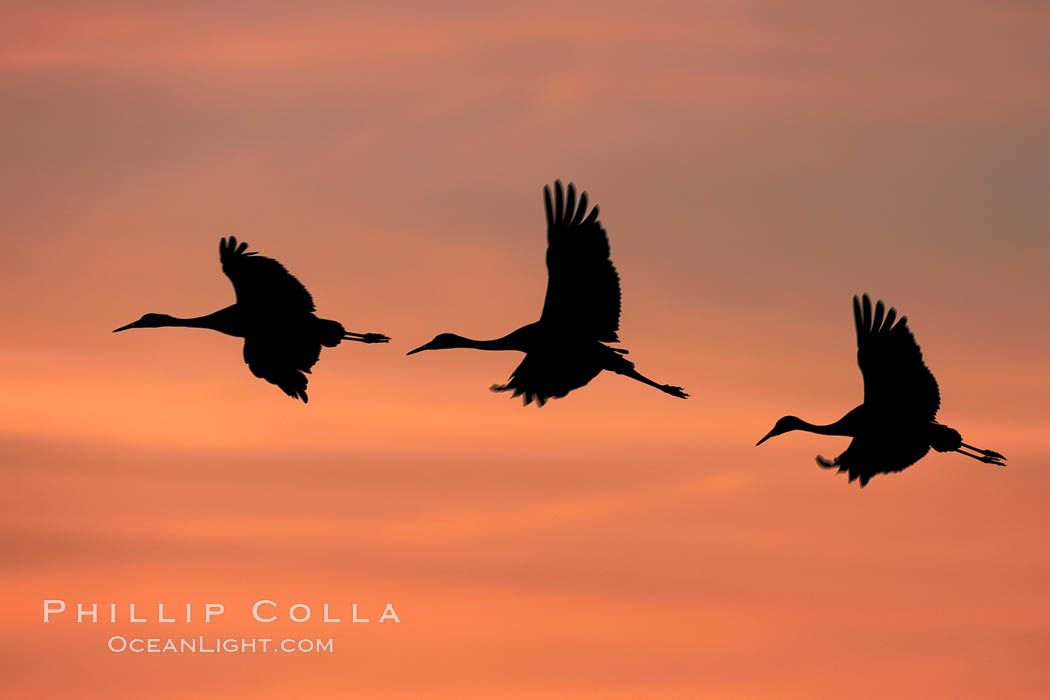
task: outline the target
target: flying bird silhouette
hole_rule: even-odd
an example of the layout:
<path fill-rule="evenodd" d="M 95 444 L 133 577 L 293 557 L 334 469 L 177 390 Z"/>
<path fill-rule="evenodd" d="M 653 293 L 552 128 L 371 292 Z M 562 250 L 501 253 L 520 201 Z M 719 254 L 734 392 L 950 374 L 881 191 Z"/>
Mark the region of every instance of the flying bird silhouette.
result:
<path fill-rule="evenodd" d="M 637 372 L 633 363 L 623 357 L 627 350 L 606 345 L 617 342 L 621 304 L 619 277 L 611 260 L 608 238 L 598 219 L 599 210 L 596 205 L 588 214 L 588 193 L 581 192 L 578 202 L 574 184 L 570 183 L 565 194 L 560 181 L 555 181 L 553 204 L 550 189 L 544 186 L 544 197 L 548 237 L 546 260 L 548 271 L 548 286 L 540 319 L 495 340 L 476 340 L 449 333 L 441 333 L 429 342 L 407 353 L 409 355 L 426 350 L 469 348 L 484 350 L 513 350 L 525 353 L 525 358 L 512 373 L 508 384 L 491 386 L 495 392 L 511 391 L 514 397 L 523 396 L 524 406 L 535 400 L 541 407 L 551 398 L 560 398 L 588 383 L 603 370 L 616 372 L 683 399 L 689 397 L 681 388 L 655 382 Z"/>
<path fill-rule="evenodd" d="M 883 301 L 878 301 L 873 312 L 870 298 L 865 294 L 862 302 L 854 295 L 853 308 L 858 344 L 858 362 L 864 381 L 864 402 L 830 425 L 813 425 L 794 416 L 784 416 L 757 444 L 789 431 L 801 430 L 824 435 L 848 436 L 853 438 L 847 449 L 832 461 L 818 455 L 817 462 L 823 468 L 838 467 L 838 472 L 848 472 L 849 482 L 859 478 L 862 488 L 875 474 L 899 472 L 915 463 L 927 454 L 930 448 L 940 452 L 957 452 L 989 464 L 1004 466 L 1005 457 L 996 451 L 980 449 L 964 443 L 959 432 L 934 420 L 941 401 L 936 380 L 923 361 L 921 350 L 908 326 L 906 317 L 897 318 L 896 309 L 885 312 Z"/>
<path fill-rule="evenodd" d="M 179 318 L 164 314 L 148 313 L 138 320 L 112 331 L 117 332 L 135 328 L 178 327 L 205 328 L 245 339 L 243 357 L 254 375 L 276 385 L 289 396 L 308 402 L 306 376 L 319 358 L 321 346 L 334 347 L 344 340 L 371 343 L 388 343 L 389 337 L 378 333 L 355 333 L 346 331 L 340 322 L 316 317 L 313 299 L 306 288 L 276 260 L 247 251 L 248 244 L 231 237 L 221 239 L 219 249 L 222 268 L 234 286 L 236 303 L 205 316 L 190 318 Z"/>

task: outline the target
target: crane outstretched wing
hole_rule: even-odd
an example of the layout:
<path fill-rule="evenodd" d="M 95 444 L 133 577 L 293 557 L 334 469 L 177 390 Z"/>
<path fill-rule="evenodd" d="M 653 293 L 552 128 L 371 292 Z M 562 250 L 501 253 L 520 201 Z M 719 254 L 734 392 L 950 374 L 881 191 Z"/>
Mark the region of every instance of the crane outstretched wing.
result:
<path fill-rule="evenodd" d="M 910 466 L 926 455 L 930 448 L 928 440 L 924 440 L 917 434 L 905 436 L 893 436 L 882 439 L 867 437 L 854 438 L 845 451 L 833 460 L 829 460 L 817 455 L 817 463 L 827 469 L 838 467 L 838 472 L 847 472 L 850 483 L 859 478 L 861 487 L 865 486 L 875 474 L 900 472 Z"/>
<path fill-rule="evenodd" d="M 252 252 L 247 252 L 248 244 L 231 237 L 220 240 L 220 259 L 223 270 L 233 284 L 238 304 L 248 311 L 257 309 L 268 314 L 279 314 L 283 312 L 310 313 L 316 310 L 312 298 L 306 288 L 278 261 Z"/>
<path fill-rule="evenodd" d="M 586 191 L 581 193 L 578 202 L 574 184 L 570 183 L 565 196 L 560 181 L 555 181 L 553 204 L 550 189 L 544 186 L 544 200 L 548 232 L 548 246 L 546 257 L 548 272 L 548 285 L 540 322 L 564 329 L 568 332 L 606 342 L 617 342 L 621 297 L 618 274 L 611 260 L 608 238 L 598 219 L 599 210 L 597 205 L 587 214 L 588 200 Z"/>
<path fill-rule="evenodd" d="M 523 396 L 524 406 L 535 400 L 541 408 L 550 398 L 563 398 L 570 392 L 586 385 L 602 371 L 604 364 L 598 363 L 593 355 L 584 353 L 563 352 L 547 349 L 540 349 L 529 352 L 518 366 L 514 369 L 506 385 L 493 385 L 491 389 L 498 392 L 511 391 L 513 397 Z M 618 350 L 595 344 L 597 348 L 605 347 L 606 351 L 619 359 Z M 620 360 L 632 366 L 627 360 Z"/>
<path fill-rule="evenodd" d="M 254 375 L 276 385 L 291 397 L 301 399 L 305 404 L 308 400 L 306 390 L 308 380 L 304 373 L 308 374 L 314 364 L 318 361 L 321 347 L 319 343 L 306 340 L 293 334 L 280 336 L 276 335 L 270 337 L 253 335 L 245 339 L 243 354 L 245 361 Z"/>
<path fill-rule="evenodd" d="M 902 421 L 931 421 L 936 416 L 940 401 L 938 385 L 934 377 L 923 361 L 921 350 L 908 326 L 906 316 L 897 320 L 896 310 L 892 307 L 886 313 L 882 300 L 878 301 L 873 312 L 870 297 L 864 293 L 862 302 L 854 295 L 853 304 L 858 344 L 858 363 L 864 379 L 864 405 L 882 415 L 891 416 Z"/>

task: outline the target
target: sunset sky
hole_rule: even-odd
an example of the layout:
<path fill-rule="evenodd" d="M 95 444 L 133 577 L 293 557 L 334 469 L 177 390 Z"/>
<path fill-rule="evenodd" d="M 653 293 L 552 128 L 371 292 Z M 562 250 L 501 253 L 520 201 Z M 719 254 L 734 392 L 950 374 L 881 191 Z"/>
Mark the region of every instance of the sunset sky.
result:
<path fill-rule="evenodd" d="M 0 7 L 0 327 L 0 375 L 8 398 L 0 406 L 0 542 L 0 675 L 6 698 L 166 699 L 395 698 L 772 698 L 1045 698 L 1050 681 L 1049 443 L 1050 5 L 1026 0 L 534 2 L 499 8 L 488 2 L 114 2 L 6 3 Z M 463 350 L 404 355 L 442 330 L 492 339 L 539 317 L 546 282 L 542 185 L 572 179 L 600 206 L 624 292 L 621 337 L 641 373 L 691 392 L 686 402 L 610 373 L 540 410 L 487 390 L 506 379 L 521 355 Z M 1008 469 L 935 453 L 900 475 L 876 477 L 864 490 L 815 465 L 814 454 L 838 455 L 847 440 L 796 433 L 753 446 L 783 414 L 830 423 L 863 399 L 849 299 L 864 290 L 906 313 L 942 390 L 941 418 L 974 444 L 1008 454 Z M 236 338 L 191 328 L 109 332 L 149 311 L 195 317 L 234 301 L 218 261 L 218 238 L 232 234 L 285 264 L 313 293 L 320 315 L 393 337 L 391 344 L 326 349 L 311 378 L 308 406 L 251 376 Z M 112 635 L 333 637 L 333 655 L 130 655 L 105 650 Z M 42 600 L 227 605 L 216 624 L 42 624 Z M 401 624 L 251 623 L 246 611 L 259 598 L 377 614 L 391 601 Z"/>

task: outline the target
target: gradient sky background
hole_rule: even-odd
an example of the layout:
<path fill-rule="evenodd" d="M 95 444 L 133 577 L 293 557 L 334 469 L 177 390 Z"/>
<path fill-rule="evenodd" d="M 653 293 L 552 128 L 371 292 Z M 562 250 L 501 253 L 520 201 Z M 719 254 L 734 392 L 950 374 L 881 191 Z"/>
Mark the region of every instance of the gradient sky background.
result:
<path fill-rule="evenodd" d="M 1050 6 L 1026 1 L 533 3 L 510 9 L 483 3 L 114 2 L 5 3 L 0 11 L 0 224 L 2 449 L 0 670 L 8 698 L 1044 698 L 1050 681 L 1048 369 Z M 403 356 L 441 330 L 492 338 L 538 317 L 545 281 L 541 186 L 557 177 L 575 180 L 599 203 L 625 289 L 621 335 L 642 373 L 692 392 L 687 403 L 613 375 L 538 410 L 487 392 L 518 363 L 516 354 L 459 351 Z M 861 400 L 849 298 L 865 290 L 907 313 L 943 392 L 942 420 L 1011 459 L 1005 470 L 946 454 L 860 489 L 814 465 L 814 454 L 837 455 L 847 441 L 799 434 L 752 446 L 785 412 L 829 423 Z M 147 311 L 202 315 L 234 299 L 217 261 L 217 238 L 230 233 L 284 262 L 312 290 L 322 315 L 393 336 L 391 345 L 327 349 L 313 374 L 308 407 L 249 375 L 236 338 L 182 329 L 109 333 Z M 128 625 L 41 624 L 41 600 L 226 603 L 224 622 L 131 630 L 143 634 L 335 637 L 334 656 L 136 656 L 107 653 L 104 640 Z M 367 609 L 395 603 L 401 625 L 247 625 L 247 606 L 260 597 Z"/>

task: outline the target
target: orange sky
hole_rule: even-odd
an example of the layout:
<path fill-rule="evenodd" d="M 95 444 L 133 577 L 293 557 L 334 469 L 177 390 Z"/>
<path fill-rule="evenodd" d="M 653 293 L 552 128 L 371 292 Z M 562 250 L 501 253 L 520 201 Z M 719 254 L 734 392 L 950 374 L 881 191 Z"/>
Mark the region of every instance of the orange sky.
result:
<path fill-rule="evenodd" d="M 237 3 L 56 2 L 0 8 L 0 200 L 2 323 L 0 468 L 3 472 L 0 670 L 9 698 L 88 698 L 1044 698 L 1050 679 L 1047 408 L 1050 400 L 1046 162 L 1050 162 L 1050 10 L 1035 2 L 795 2 L 537 3 L 497 10 L 488 3 Z M 538 317 L 545 284 L 542 184 L 573 179 L 599 204 L 625 290 L 621 336 L 642 373 L 689 390 L 687 403 L 612 374 L 538 411 L 487 391 L 517 364 L 517 354 L 459 351 L 403 356 L 441 330 L 494 338 Z M 884 298 L 908 316 L 942 389 L 942 420 L 1011 459 L 1005 471 L 953 455 L 933 455 L 897 477 L 878 477 L 863 491 L 814 465 L 813 455 L 840 452 L 845 440 L 797 434 L 753 446 L 783 413 L 829 423 L 861 400 L 849 298 L 860 290 Z M 231 233 L 284 263 L 310 287 L 322 315 L 394 337 L 390 345 L 325 350 L 304 407 L 249 374 L 237 339 L 186 329 L 108 333 L 146 312 L 202 315 L 234 299 L 217 261 L 217 238 Z M 226 603 L 220 624 L 144 625 L 149 634 L 334 637 L 335 655 L 117 656 L 104 648 L 110 634 L 143 633 L 130 625 L 41 624 L 41 600 Z M 401 625 L 258 625 L 243 618 L 257 598 L 379 610 L 393 601 Z"/>

